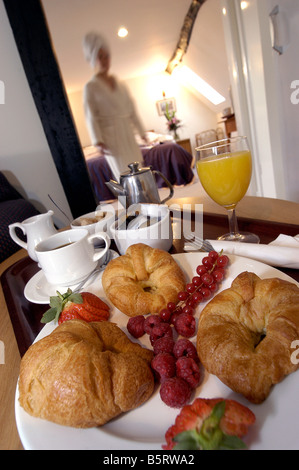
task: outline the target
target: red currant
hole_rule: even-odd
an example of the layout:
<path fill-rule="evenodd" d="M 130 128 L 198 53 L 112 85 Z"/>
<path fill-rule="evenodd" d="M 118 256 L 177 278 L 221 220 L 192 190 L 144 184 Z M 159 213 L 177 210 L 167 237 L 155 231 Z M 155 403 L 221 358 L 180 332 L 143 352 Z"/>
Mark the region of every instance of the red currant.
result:
<path fill-rule="evenodd" d="M 182 312 L 178 312 L 176 310 L 173 314 L 172 312 L 171 321 L 170 319 L 170 324 L 174 325 L 174 327 L 175 327 L 177 319 L 178 319 Z"/>
<path fill-rule="evenodd" d="M 185 305 L 187 306 L 183 307 L 183 309 L 182 313 L 184 314 L 193 315 L 194 312 L 193 307 L 189 306 L 191 305 Z"/>
<path fill-rule="evenodd" d="M 178 293 L 178 299 L 181 301 L 185 301 L 188 297 L 188 292 L 184 291 L 182 291 Z"/>
<path fill-rule="evenodd" d="M 219 254 L 215 251 L 211 251 L 208 256 L 210 257 L 208 258 L 211 258 L 213 262 L 215 262 L 219 256 Z"/>
<path fill-rule="evenodd" d="M 207 256 L 202 259 L 202 263 L 206 268 L 208 270 L 212 269 L 213 265 L 213 262 L 209 256 Z"/>
<path fill-rule="evenodd" d="M 165 308 L 160 311 L 159 315 L 163 322 L 169 322 L 171 317 L 172 313 L 168 308 Z"/>
<path fill-rule="evenodd" d="M 199 287 L 202 283 L 201 277 L 200 276 L 196 276 L 192 278 L 192 283 L 195 285 L 193 286 Z"/>
<path fill-rule="evenodd" d="M 216 282 L 221 282 L 223 280 L 224 276 L 224 270 L 221 268 L 217 268 L 213 273 L 213 277 Z"/>
<path fill-rule="evenodd" d="M 196 304 L 200 303 L 203 299 L 203 295 L 198 291 L 196 292 L 192 295 L 192 298 Z"/>
<path fill-rule="evenodd" d="M 186 306 L 189 306 L 193 308 L 196 306 L 196 302 L 194 301 L 193 296 L 189 296 L 191 297 L 186 301 Z"/>
<path fill-rule="evenodd" d="M 192 293 L 194 292 L 196 288 L 194 284 L 192 283 L 188 283 L 186 286 L 186 290 L 188 293 Z"/>
<path fill-rule="evenodd" d="M 207 272 L 207 268 L 205 266 L 201 265 L 199 265 L 198 267 L 197 265 L 196 271 L 199 276 L 200 276 L 205 273 Z"/>
<path fill-rule="evenodd" d="M 167 309 L 171 311 L 172 313 L 176 308 L 176 304 L 173 302 L 169 302 L 167 305 Z"/>
<path fill-rule="evenodd" d="M 202 275 L 202 281 L 204 285 L 210 285 L 213 281 L 214 280 L 212 275 L 208 273 L 204 273 L 206 274 Z"/>
<path fill-rule="evenodd" d="M 212 282 L 209 286 L 208 284 L 208 287 L 212 294 L 213 293 L 217 290 L 217 284 L 213 282 L 213 284 Z"/>
<path fill-rule="evenodd" d="M 221 255 L 217 260 L 217 266 L 222 267 L 226 267 L 229 261 L 229 260 L 228 256 L 224 255 Z"/>
<path fill-rule="evenodd" d="M 203 296 L 204 300 L 208 300 L 206 299 L 210 298 L 211 294 L 211 292 L 208 287 L 202 287 L 200 290 L 200 291 Z"/>

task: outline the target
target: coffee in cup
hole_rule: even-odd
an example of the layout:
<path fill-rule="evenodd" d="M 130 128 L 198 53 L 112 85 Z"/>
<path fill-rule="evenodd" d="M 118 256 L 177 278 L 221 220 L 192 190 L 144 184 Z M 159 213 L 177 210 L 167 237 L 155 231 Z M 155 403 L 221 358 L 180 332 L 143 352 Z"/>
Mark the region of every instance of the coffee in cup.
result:
<path fill-rule="evenodd" d="M 110 238 L 106 233 L 100 232 L 90 235 L 86 229 L 80 229 L 74 230 L 70 229 L 65 231 L 59 232 L 40 242 L 35 248 L 38 263 L 44 274 L 47 280 L 50 284 L 62 286 L 71 286 L 81 281 L 96 268 L 97 264 L 100 264 L 104 257 L 110 246 Z M 93 243 L 94 238 L 103 239 L 105 246 L 101 249 L 95 250 Z"/>

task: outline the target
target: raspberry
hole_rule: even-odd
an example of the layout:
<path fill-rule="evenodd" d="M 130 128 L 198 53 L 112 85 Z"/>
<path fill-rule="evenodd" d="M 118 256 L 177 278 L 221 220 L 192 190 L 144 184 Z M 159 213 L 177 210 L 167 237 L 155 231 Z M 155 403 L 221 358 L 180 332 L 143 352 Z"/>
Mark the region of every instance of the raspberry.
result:
<path fill-rule="evenodd" d="M 128 322 L 127 327 L 128 331 L 133 337 L 138 338 L 144 335 L 145 332 L 144 327 L 145 318 L 141 315 L 137 315 L 139 316 L 131 317 Z"/>
<path fill-rule="evenodd" d="M 196 324 L 196 323 L 195 319 L 192 314 L 186 313 L 182 313 L 176 320 L 175 324 L 175 328 L 178 334 L 185 337 L 191 337 L 195 334 Z"/>
<path fill-rule="evenodd" d="M 163 402 L 167 405 L 174 408 L 180 408 L 186 405 L 189 401 L 191 397 L 192 392 L 191 388 L 186 381 L 179 377 L 170 377 L 172 378 L 165 379 L 162 383 L 160 389 L 160 396 Z"/>
<path fill-rule="evenodd" d="M 193 389 L 197 387 L 200 381 L 201 375 L 200 377 L 200 372 L 198 364 L 192 359 L 187 357 L 180 357 L 176 362 L 176 373 L 177 377 L 180 377 L 186 381 L 189 385 Z"/>
<path fill-rule="evenodd" d="M 155 356 L 152 361 L 151 364 L 152 369 L 156 372 L 157 378 L 161 381 L 165 380 L 163 379 L 174 377 L 174 376 L 176 372 L 176 362 L 174 356 L 168 353 L 160 353 Z"/>
<path fill-rule="evenodd" d="M 151 315 L 145 318 L 144 327 L 145 332 L 150 335 L 152 333 L 152 329 L 156 326 L 160 324 L 161 324 L 162 320 L 158 315 Z"/>
<path fill-rule="evenodd" d="M 181 338 L 176 342 L 173 349 L 173 353 L 176 358 L 185 357 L 192 358 L 195 362 L 199 362 L 199 360 L 196 348 L 192 342 L 186 338 Z"/>
<path fill-rule="evenodd" d="M 157 339 L 153 344 L 153 351 L 155 355 L 164 352 L 172 354 L 173 352 L 174 344 L 175 344 L 173 339 L 172 338 L 167 336 L 163 336 L 163 337 Z"/>
<path fill-rule="evenodd" d="M 153 345 L 156 340 L 165 336 L 168 337 L 173 338 L 173 333 L 172 329 L 168 323 L 160 322 L 162 323 L 158 324 L 151 329 L 150 337 L 150 341 L 152 345 Z"/>

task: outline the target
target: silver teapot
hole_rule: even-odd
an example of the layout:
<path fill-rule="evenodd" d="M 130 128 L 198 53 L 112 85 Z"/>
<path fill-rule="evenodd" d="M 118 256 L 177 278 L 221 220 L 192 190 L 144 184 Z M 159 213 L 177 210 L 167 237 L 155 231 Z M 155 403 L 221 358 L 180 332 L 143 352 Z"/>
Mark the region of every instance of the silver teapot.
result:
<path fill-rule="evenodd" d="M 139 162 L 134 162 L 128 165 L 130 170 L 121 174 L 119 183 L 113 180 L 105 183 L 116 197 L 118 198 L 124 207 L 128 207 L 133 204 L 138 203 L 149 203 L 162 204 L 172 198 L 174 191 L 172 185 L 162 173 L 156 170 L 153 170 L 151 166 L 142 168 L 139 168 Z M 157 174 L 163 178 L 170 190 L 169 196 L 161 201 L 160 198 L 154 174 Z"/>

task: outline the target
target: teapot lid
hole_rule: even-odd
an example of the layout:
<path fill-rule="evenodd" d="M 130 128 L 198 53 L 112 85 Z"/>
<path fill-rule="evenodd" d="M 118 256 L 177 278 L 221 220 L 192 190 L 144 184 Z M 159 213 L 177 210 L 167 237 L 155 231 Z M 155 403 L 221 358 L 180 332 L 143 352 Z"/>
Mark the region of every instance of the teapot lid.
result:
<path fill-rule="evenodd" d="M 142 173 L 149 171 L 153 170 L 152 169 L 151 167 L 147 167 L 139 168 L 139 162 L 133 162 L 128 165 L 128 166 L 130 170 L 125 172 L 121 174 L 121 177 L 124 177 L 136 175 Z"/>

